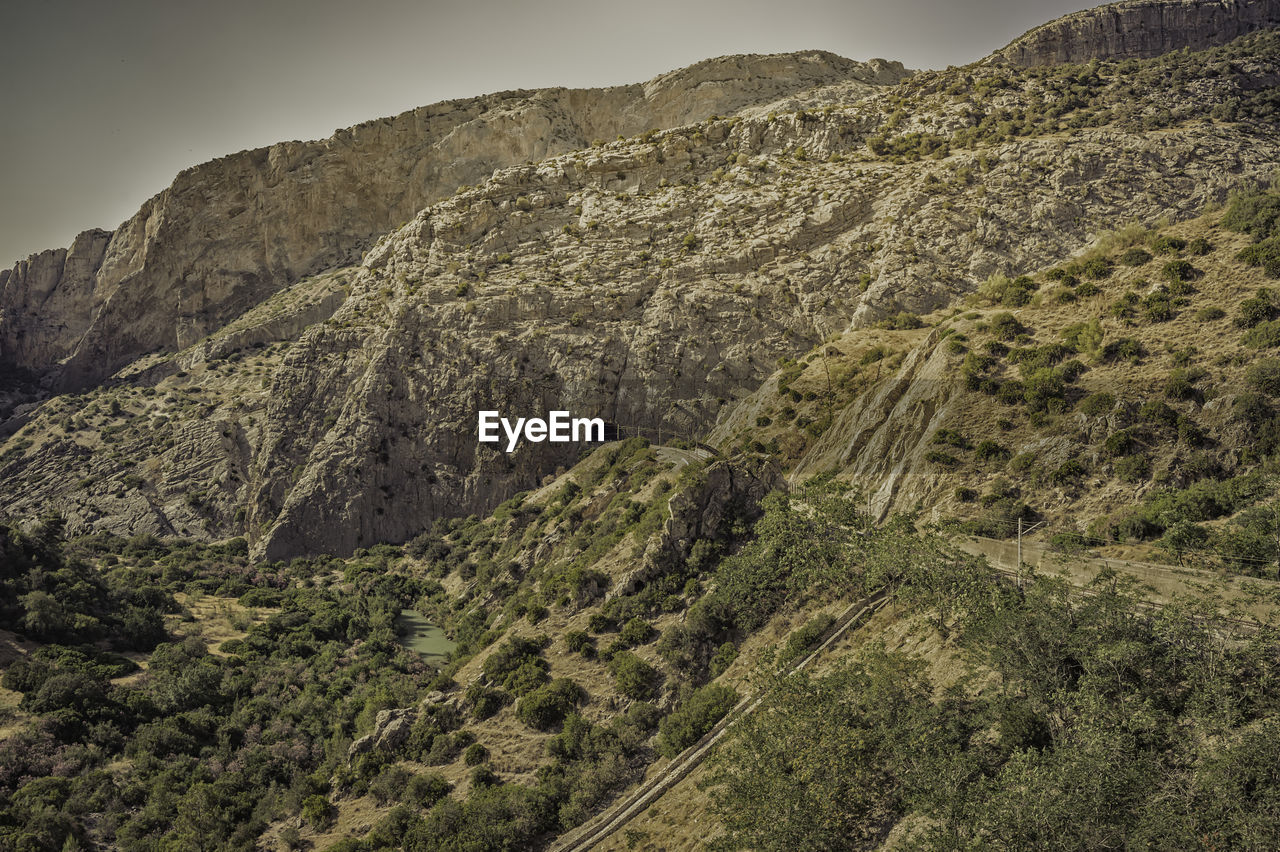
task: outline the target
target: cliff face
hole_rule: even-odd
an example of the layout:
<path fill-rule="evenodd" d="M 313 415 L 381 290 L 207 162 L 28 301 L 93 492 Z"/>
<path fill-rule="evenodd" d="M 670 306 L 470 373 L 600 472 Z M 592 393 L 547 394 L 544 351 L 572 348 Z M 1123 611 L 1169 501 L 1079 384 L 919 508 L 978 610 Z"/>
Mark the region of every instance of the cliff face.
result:
<path fill-rule="evenodd" d="M 113 233 L 90 231 L 77 238 L 72 249 L 41 253 L 0 276 L 0 361 L 46 373 L 57 367 L 56 385 L 66 390 L 90 386 L 146 351 L 176 351 L 198 340 L 303 275 L 357 260 L 372 238 L 411 218 L 418 210 L 488 176 L 494 169 L 586 147 L 592 142 L 672 126 L 784 97 L 816 86 L 842 82 L 894 83 L 907 73 L 896 63 L 860 63 L 817 52 L 771 56 L 740 56 L 712 60 L 635 85 L 589 90 L 554 89 L 510 92 L 438 104 L 344 130 L 319 142 L 288 142 L 228 156 L 186 171 Z"/>
<path fill-rule="evenodd" d="M 842 337 L 873 335 L 882 319 L 907 325 L 971 292 L 994 273 L 1016 276 L 1063 260 L 1116 227 L 1183 219 L 1275 169 L 1280 141 L 1269 111 L 1280 61 L 1279 33 L 1257 33 L 1215 53 L 1154 59 L 1135 72 L 1115 66 L 1043 74 L 990 65 L 914 75 L 887 89 L 860 84 L 835 60 L 837 84 L 753 102 L 738 113 L 494 170 L 486 180 L 426 206 L 374 241 L 356 262 L 284 250 L 337 214 L 296 203 L 310 169 L 357 169 L 357 176 L 316 182 L 317 194 L 391 181 L 353 152 L 395 148 L 394 119 L 356 128 L 361 144 L 276 145 L 252 169 L 244 155 L 201 168 L 233 170 L 214 184 L 244 184 L 242 195 L 205 196 L 190 172 L 111 238 L 101 260 L 94 299 L 74 303 L 91 315 L 84 345 L 139 347 L 163 332 L 179 351 L 141 356 L 93 391 L 20 406 L 0 451 L 0 488 L 17 518 L 58 508 L 72 533 L 98 530 L 222 539 L 243 534 L 260 556 L 346 551 L 412 536 L 437 517 L 482 513 L 579 457 L 578 445 L 528 444 L 510 455 L 475 441 L 478 409 L 535 417 L 555 408 L 728 447 L 751 441 L 780 411 L 756 410 L 752 399 L 778 367 Z M 927 450 L 900 441 L 922 430 L 949 400 L 925 392 L 943 384 L 915 378 L 952 366 L 935 346 L 906 363 L 910 378 L 838 416 L 818 458 L 868 477 L 884 474 L 883 459 L 915 465 Z M 280 250 L 279 268 L 333 267 L 282 286 L 208 336 L 195 339 L 242 291 L 211 288 L 216 263 L 265 264 L 267 247 Z M 515 137 L 490 127 L 506 121 L 497 106 L 422 148 L 414 162 L 453 163 Z M 574 133 L 589 125 L 602 96 L 560 91 L 518 95 L 508 127 L 525 127 L 534 101 L 543 115 L 574 115 Z M 53 253 L 18 276 L 32 306 L 75 272 L 67 258 Z M 283 210 L 242 232 L 206 213 L 231 198 L 276 200 Z M 628 103 L 661 103 L 665 120 L 695 109 L 660 77 L 606 112 L 624 116 Z M 685 88 L 719 92 L 743 59 L 697 65 Z M 210 265 L 205 279 L 182 277 L 170 226 Z M 173 316 L 200 317 L 196 306 L 176 312 L 166 299 L 190 289 L 208 315 L 173 331 Z M 389 199 L 337 200 L 354 216 Z M 141 283 L 182 280 L 148 303 Z M 779 71 L 781 92 L 808 83 Z M 97 243 L 88 239 L 74 256 L 93 257 Z M 144 257 L 117 250 L 126 244 L 148 247 Z M 840 381 L 823 371 L 823 394 Z M 138 270 L 106 280 L 102 270 Z M 909 481 L 893 493 L 915 496 Z"/>
<path fill-rule="evenodd" d="M 78 235 L 70 248 L 44 251 L 16 264 L 12 269 L 0 272 L 0 353 L 23 353 L 23 357 L 11 359 L 21 366 L 45 365 L 53 363 L 64 354 L 70 341 L 87 327 L 92 316 L 95 278 L 112 235 L 108 231 L 94 230 Z"/>
<path fill-rule="evenodd" d="M 1026 67 L 1105 60 L 1143 59 L 1185 48 L 1199 50 L 1224 44 L 1250 32 L 1280 26 L 1280 0 L 1131 0 L 1087 10 L 1063 17 L 1032 30 L 992 56 L 988 61 L 1005 61 L 1021 67 Z"/>

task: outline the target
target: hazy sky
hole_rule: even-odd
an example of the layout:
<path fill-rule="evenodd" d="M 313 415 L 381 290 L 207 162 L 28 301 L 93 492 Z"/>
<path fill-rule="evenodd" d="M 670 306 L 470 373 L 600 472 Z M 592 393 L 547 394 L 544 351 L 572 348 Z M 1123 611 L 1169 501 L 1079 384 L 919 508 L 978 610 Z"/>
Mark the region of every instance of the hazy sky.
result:
<path fill-rule="evenodd" d="M 914 68 L 937 68 L 974 61 L 1040 22 L 1094 4 L 1079 0 L 647 0 L 620 3 L 609 0 L 451 0 L 444 2 L 301 0 L 164 0 L 0 0 L 0 112 L 7 127 L 0 134 L 0 268 L 41 249 L 67 246 L 77 232 L 92 227 L 115 228 L 184 168 L 232 152 L 285 140 L 324 138 L 335 129 L 436 101 L 514 88 L 603 85 L 642 81 L 665 71 L 716 55 L 824 49 L 855 59 L 890 58 Z"/>

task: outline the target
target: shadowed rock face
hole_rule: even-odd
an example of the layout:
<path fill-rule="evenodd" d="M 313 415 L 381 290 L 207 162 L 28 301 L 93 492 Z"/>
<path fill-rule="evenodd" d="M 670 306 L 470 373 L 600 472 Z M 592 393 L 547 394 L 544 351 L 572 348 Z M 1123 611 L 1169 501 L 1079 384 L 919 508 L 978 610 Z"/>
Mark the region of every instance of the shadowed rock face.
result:
<path fill-rule="evenodd" d="M 495 169 L 547 157 L 654 128 L 668 128 L 838 82 L 894 83 L 907 74 L 899 63 L 858 63 L 825 52 L 725 57 L 664 74 L 644 84 L 585 90 L 553 89 L 508 92 L 437 104 L 339 131 L 325 141 L 284 143 L 228 156 L 185 171 L 114 232 L 93 230 L 80 235 L 70 249 L 42 252 L 0 274 L 0 362 L 44 373 L 55 387 L 68 391 L 91 386 L 143 353 L 184 349 L 304 275 L 356 261 L 373 238 L 412 218 L 418 210 L 490 175 Z"/>
<path fill-rule="evenodd" d="M 1199 50 L 1228 43 L 1238 37 L 1257 30 L 1280 27 L 1280 0 L 1132 0 L 1091 9 L 1063 17 L 1034 29 L 994 54 L 988 61 L 1005 61 L 1021 67 L 1087 62 L 1094 59 L 1116 60 L 1149 58 L 1184 48 Z"/>

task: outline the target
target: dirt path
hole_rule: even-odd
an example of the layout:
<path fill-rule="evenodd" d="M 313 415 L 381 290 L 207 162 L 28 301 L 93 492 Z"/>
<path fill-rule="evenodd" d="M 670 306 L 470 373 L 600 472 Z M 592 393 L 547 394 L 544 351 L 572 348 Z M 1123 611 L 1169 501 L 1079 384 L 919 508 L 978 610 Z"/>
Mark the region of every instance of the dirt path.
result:
<path fill-rule="evenodd" d="M 1204 598 L 1206 590 L 1216 595 L 1224 609 L 1236 606 L 1259 618 L 1275 615 L 1280 601 L 1280 581 L 1226 574 L 1199 569 L 1126 559 L 1065 555 L 1053 551 L 1043 544 L 1024 540 L 1022 547 L 1023 564 L 1046 574 L 1063 573 L 1073 585 L 1084 586 L 1094 579 L 1102 568 L 1107 567 L 1133 576 L 1148 588 L 1148 599 L 1157 604 L 1166 604 L 1176 599 L 1194 596 Z M 1017 568 L 1017 542 L 979 537 L 965 537 L 956 540 L 956 545 L 965 552 L 986 557 L 993 566 L 1013 573 Z"/>
<path fill-rule="evenodd" d="M 558 838 L 549 848 L 553 852 L 571 852 L 590 849 L 616 831 L 691 773 L 705 759 L 716 744 L 732 726 L 755 711 L 764 700 L 765 694 L 745 697 L 706 735 L 675 758 L 658 774 L 644 782 L 634 791 L 586 823 Z M 833 625 L 825 641 L 810 654 L 785 669 L 787 673 L 804 669 L 826 649 L 882 604 L 886 598 L 886 592 L 881 590 L 848 606 Z"/>
<path fill-rule="evenodd" d="M 1061 573 L 1074 585 L 1084 587 L 1096 577 L 1100 569 L 1109 567 L 1136 577 L 1149 591 L 1149 597 L 1158 606 L 1212 588 L 1225 605 L 1238 605 L 1259 617 L 1275 613 L 1276 604 L 1257 600 L 1250 592 L 1259 590 L 1280 604 L 1280 582 L 1134 560 L 1084 556 L 1066 556 L 1050 550 L 1043 543 L 1023 541 L 1022 562 L 1042 573 Z M 549 848 L 553 852 L 576 852 L 590 849 L 620 829 L 687 776 L 704 761 L 714 746 L 735 723 L 757 710 L 765 695 L 744 697 L 711 731 L 651 778 L 591 820 L 557 839 Z M 882 591 L 851 604 L 839 618 L 826 639 L 818 648 L 789 669 L 794 672 L 805 668 L 865 616 L 885 602 L 886 593 Z M 977 537 L 964 537 L 955 542 L 961 550 L 985 557 L 1003 573 L 1017 575 L 1017 542 Z"/>

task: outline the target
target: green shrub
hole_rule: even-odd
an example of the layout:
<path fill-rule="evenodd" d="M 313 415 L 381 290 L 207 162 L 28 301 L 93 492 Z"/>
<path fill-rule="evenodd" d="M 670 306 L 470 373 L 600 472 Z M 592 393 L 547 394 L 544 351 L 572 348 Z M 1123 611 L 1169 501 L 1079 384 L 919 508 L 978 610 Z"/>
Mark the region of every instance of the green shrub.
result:
<path fill-rule="evenodd" d="M 991 319 L 990 327 L 993 334 L 998 340 L 1012 340 L 1025 331 L 1024 326 L 1010 312 L 995 314 Z"/>
<path fill-rule="evenodd" d="M 1025 389 L 1022 382 L 1014 380 L 1010 380 L 999 384 L 996 389 L 996 396 L 1003 403 L 1009 405 L 1019 405 L 1025 401 Z"/>
<path fill-rule="evenodd" d="M 994 440 L 987 439 L 980 442 L 975 450 L 975 457 L 983 461 L 992 460 L 1001 460 L 1009 458 L 1011 454 L 1009 450 Z"/>
<path fill-rule="evenodd" d="M 1128 250 L 1121 256 L 1120 261 L 1123 265 L 1131 267 L 1136 267 L 1144 265 L 1152 259 L 1152 255 L 1145 250 L 1139 247 L 1133 247 Z"/>
<path fill-rule="evenodd" d="M 1159 254 L 1176 254 L 1186 248 L 1187 242 L 1185 239 L 1165 235 L 1155 237 L 1151 244 L 1153 250 Z"/>
<path fill-rule="evenodd" d="M 1009 361 L 1019 366 L 1021 373 L 1024 377 L 1040 369 L 1051 367 L 1059 363 L 1073 353 L 1073 347 L 1063 343 L 1051 343 L 1041 346 L 1033 346 L 1014 348 L 1008 354 Z"/>
<path fill-rule="evenodd" d="M 729 686 L 711 683 L 704 686 L 693 692 L 689 699 L 661 721 L 657 742 L 659 753 L 668 758 L 672 758 L 697 742 L 717 724 L 739 701 L 738 693 Z"/>
<path fill-rule="evenodd" d="M 1054 369 L 1041 368 L 1027 378 L 1024 391 L 1024 398 L 1031 411 L 1061 410 L 1065 402 L 1066 382 L 1062 373 Z"/>
<path fill-rule="evenodd" d="M 906 312 L 899 312 L 898 314 L 875 323 L 877 328 L 897 330 L 910 330 L 923 327 L 924 323 L 922 319 L 917 314 Z"/>
<path fill-rule="evenodd" d="M 1260 241 L 1276 234 L 1280 216 L 1280 193 L 1256 190 L 1232 194 L 1220 223 L 1228 229 L 1248 234 Z"/>
<path fill-rule="evenodd" d="M 1103 354 L 1104 360 L 1109 362 L 1123 360 L 1137 364 L 1145 354 L 1145 350 L 1140 341 L 1133 338 L 1122 338 L 1109 343 L 1104 347 Z"/>
<path fill-rule="evenodd" d="M 636 646 L 648 643 L 658 634 L 650 623 L 637 616 L 628 621 L 620 632 L 620 638 L 630 646 Z"/>
<path fill-rule="evenodd" d="M 1101 353 L 1104 333 L 1100 323 L 1096 319 L 1089 322 L 1077 323 L 1067 327 L 1061 334 L 1064 343 L 1073 350 L 1078 353 L 1090 355 L 1095 357 Z"/>
<path fill-rule="evenodd" d="M 1093 417 L 1109 414 L 1115 408 L 1115 399 L 1113 395 L 1105 391 L 1091 394 L 1082 400 L 1079 407 L 1079 411 L 1086 416 Z"/>
<path fill-rule="evenodd" d="M 442 799 L 452 790 L 452 785 L 437 773 L 414 775 L 407 784 L 402 800 L 424 810 L 429 808 Z"/>
<path fill-rule="evenodd" d="M 816 648 L 821 639 L 834 623 L 835 619 L 827 613 L 821 613 L 808 621 L 791 633 L 779 659 L 779 663 L 787 663 Z"/>
<path fill-rule="evenodd" d="M 1280 395 L 1280 359 L 1272 358 L 1266 358 L 1255 362 L 1246 371 L 1245 378 L 1249 386 L 1259 391 L 1273 396 Z"/>
<path fill-rule="evenodd" d="M 1097 280 L 1106 279 L 1111 273 L 1111 263 L 1106 257 L 1095 257 L 1083 263 L 1081 269 L 1084 276 L 1090 279 Z"/>
<path fill-rule="evenodd" d="M 934 434 L 930 443 L 937 445 L 946 445 L 962 449 L 967 449 L 970 444 L 963 434 L 956 430 L 945 428 L 940 428 Z"/>
<path fill-rule="evenodd" d="M 481 684 L 477 683 L 469 687 L 466 698 L 467 702 L 471 707 L 474 720 L 481 721 L 490 718 L 503 708 L 510 700 L 510 696 L 502 690 L 485 688 Z"/>
<path fill-rule="evenodd" d="M 402 766 L 395 765 L 385 768 L 369 786 L 369 794 L 378 804 L 382 806 L 399 801 L 411 776 L 410 770 Z"/>
<path fill-rule="evenodd" d="M 1147 320 L 1154 323 L 1170 321 L 1175 316 L 1174 305 L 1169 293 L 1161 289 L 1148 294 L 1142 301 L 1144 315 Z"/>
<path fill-rule="evenodd" d="M 539 730 L 550 730 L 560 725 L 567 714 L 585 700 L 585 691 L 569 678 L 558 678 L 524 696 L 518 703 L 516 709 L 517 718 L 527 725 Z"/>
<path fill-rule="evenodd" d="M 523 696 L 545 684 L 549 679 L 548 671 L 549 665 L 545 660 L 531 658 L 522 663 L 519 667 L 507 674 L 502 683 L 504 689 L 517 697 Z"/>
<path fill-rule="evenodd" d="M 978 293 L 990 303 L 1007 307 L 1022 307 L 1029 303 L 1036 288 L 1035 282 L 1029 276 L 1021 276 L 1012 280 L 1001 274 L 994 274 L 979 286 Z"/>
<path fill-rule="evenodd" d="M 649 700 L 656 697 L 659 675 L 656 669 L 629 651 L 623 651 L 614 655 L 609 665 L 614 675 L 616 687 L 620 693 L 627 697 L 638 700 Z"/>
<path fill-rule="evenodd" d="M 310 796 L 304 800 L 302 807 L 302 818 L 315 829 L 320 830 L 327 828 L 334 818 L 334 808 L 325 796 L 319 794 Z"/>
<path fill-rule="evenodd" d="M 1009 469 L 1015 473 L 1025 473 L 1031 470 L 1034 466 L 1037 458 L 1035 453 L 1027 452 L 1016 456 L 1009 462 Z"/>
<path fill-rule="evenodd" d="M 1139 411 L 1139 417 L 1146 420 L 1151 421 L 1163 426 L 1172 427 L 1176 425 L 1178 416 L 1177 412 L 1172 409 L 1162 401 L 1157 399 L 1152 399 L 1143 404 Z"/>
<path fill-rule="evenodd" d="M 1150 459 L 1144 454 L 1137 454 L 1116 460 L 1115 464 L 1116 474 L 1123 480 L 1130 483 L 1137 483 L 1145 480 L 1150 477 L 1151 465 Z"/>
<path fill-rule="evenodd" d="M 1132 429 L 1121 429 L 1109 435 L 1104 441 L 1102 449 L 1104 456 L 1110 458 L 1124 457 L 1134 452 L 1139 443 Z"/>
<path fill-rule="evenodd" d="M 489 750 L 479 742 L 472 744 L 466 748 L 463 754 L 464 763 L 468 766 L 476 766 L 488 760 L 489 756 Z"/>
<path fill-rule="evenodd" d="M 1168 280 L 1172 282 L 1184 282 L 1192 280 L 1196 274 L 1196 270 L 1189 261 L 1179 259 L 1167 262 L 1162 268 L 1162 275 Z"/>
<path fill-rule="evenodd" d="M 715 678 L 724 673 L 738 656 L 739 648 L 731 642 L 725 642 L 718 648 L 711 658 L 709 667 L 711 677 Z"/>
<path fill-rule="evenodd" d="M 1273 320 L 1260 323 L 1246 332 L 1242 338 L 1242 343 L 1252 348 L 1273 348 L 1280 345 L 1280 321 Z"/>
<path fill-rule="evenodd" d="M 1247 328 L 1252 328 L 1264 322 L 1277 318 L 1277 310 L 1275 306 L 1271 290 L 1267 288 L 1260 288 L 1254 296 L 1241 302 L 1238 315 L 1234 321 L 1238 327 Z"/>
<path fill-rule="evenodd" d="M 1077 459 L 1069 459 L 1048 474 L 1049 481 L 1054 485 L 1063 486 L 1076 482 L 1085 474 L 1085 468 Z"/>
<path fill-rule="evenodd" d="M 1255 427 L 1270 421 L 1274 415 L 1274 410 L 1269 400 L 1263 395 L 1256 393 L 1244 393 L 1236 397 L 1233 403 L 1233 415 L 1234 419 Z"/>
<path fill-rule="evenodd" d="M 565 644 L 571 652 L 580 653 L 587 647 L 592 644 L 592 640 L 589 634 L 585 631 L 576 630 L 567 632 L 564 637 Z"/>
<path fill-rule="evenodd" d="M 1164 391 L 1166 397 L 1177 400 L 1191 399 L 1199 393 L 1195 385 L 1204 377 L 1204 371 L 1197 368 L 1176 368 L 1170 372 L 1165 384 Z"/>
<path fill-rule="evenodd" d="M 1251 266 L 1261 267 L 1268 276 L 1275 277 L 1280 277 L 1280 237 L 1272 237 L 1245 248 L 1237 254 L 1239 260 Z"/>

